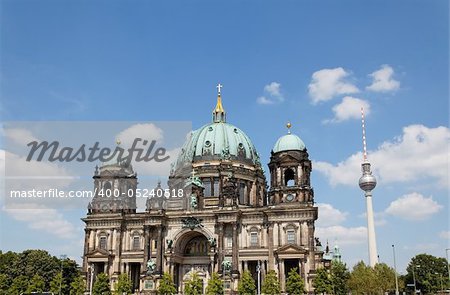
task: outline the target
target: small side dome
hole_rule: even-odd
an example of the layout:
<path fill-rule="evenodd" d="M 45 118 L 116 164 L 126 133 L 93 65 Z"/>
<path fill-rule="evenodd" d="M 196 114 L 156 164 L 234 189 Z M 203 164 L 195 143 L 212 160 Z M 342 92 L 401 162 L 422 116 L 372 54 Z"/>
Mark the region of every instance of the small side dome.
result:
<path fill-rule="evenodd" d="M 279 138 L 275 144 L 273 150 L 274 153 L 291 150 L 298 150 L 303 151 L 307 148 L 306 147 L 304 143 L 297 135 L 292 134 L 288 134 Z"/>

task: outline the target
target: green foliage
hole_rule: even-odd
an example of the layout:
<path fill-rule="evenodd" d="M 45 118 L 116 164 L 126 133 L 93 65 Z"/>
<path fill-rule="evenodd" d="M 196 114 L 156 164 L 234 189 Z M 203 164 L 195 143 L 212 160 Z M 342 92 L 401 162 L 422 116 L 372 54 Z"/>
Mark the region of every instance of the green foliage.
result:
<path fill-rule="evenodd" d="M 303 280 L 299 273 L 298 274 L 297 268 L 294 268 L 289 271 L 288 276 L 286 283 L 286 292 L 291 295 L 292 294 L 298 295 L 299 294 L 304 294 L 305 290 L 305 285 Z"/>
<path fill-rule="evenodd" d="M 350 273 L 345 264 L 341 262 L 335 261 L 333 261 L 331 267 L 331 280 L 334 294 L 339 295 L 344 295 L 348 294 L 347 280 L 348 282 L 350 275 Z"/>
<path fill-rule="evenodd" d="M 115 286 L 115 292 L 113 292 L 117 295 L 130 294 L 134 293 L 132 291 L 132 284 L 131 280 L 128 276 L 128 275 L 124 273 L 119 275 L 118 280 Z"/>
<path fill-rule="evenodd" d="M 238 285 L 238 291 L 240 295 L 254 295 L 256 291 L 256 286 L 251 274 L 249 271 L 244 271 L 241 278 L 240 279 Z"/>
<path fill-rule="evenodd" d="M 63 276 L 64 280 L 62 286 L 63 286 L 62 293 L 65 294 L 69 294 L 70 288 L 70 284 L 74 279 L 80 275 L 76 262 L 70 259 L 66 259 L 62 261 L 58 258 L 50 255 L 47 251 L 41 250 L 26 250 L 21 253 L 9 252 L 4 253 L 0 251 L 0 273 L 3 277 L 0 277 L 0 295 L 3 295 L 5 289 L 10 289 L 15 279 L 21 276 L 25 276 L 31 284 L 31 279 L 36 275 L 42 278 L 44 282 L 43 290 L 48 291 L 50 288 L 50 283 L 61 271 L 61 265 L 63 270 Z M 19 280 L 18 280 L 13 288 L 17 289 Z M 58 293 L 59 291 L 59 284 L 58 286 Z"/>
<path fill-rule="evenodd" d="M 8 295 L 8 290 L 11 284 L 11 281 L 7 274 L 3 274 L 5 273 L 0 273 L 0 295 Z"/>
<path fill-rule="evenodd" d="M 158 292 L 159 295 L 169 295 L 176 294 L 177 292 L 175 285 L 170 274 L 166 273 L 164 273 L 159 285 Z"/>
<path fill-rule="evenodd" d="M 109 280 L 107 274 L 103 273 L 99 273 L 96 278 L 95 281 L 94 285 L 92 289 L 92 294 L 95 295 L 111 295 Z"/>
<path fill-rule="evenodd" d="M 201 278 L 199 277 L 197 273 L 194 273 L 191 277 L 191 279 L 185 283 L 185 290 L 184 294 L 187 295 L 199 295 L 203 294 L 203 286 Z"/>
<path fill-rule="evenodd" d="M 77 276 L 70 284 L 70 295 L 83 295 L 85 291 L 86 282 L 82 276 Z"/>
<path fill-rule="evenodd" d="M 216 295 L 223 294 L 224 292 L 224 286 L 223 282 L 220 278 L 218 274 L 219 273 L 214 272 L 208 282 L 206 289 L 206 294 L 209 295 Z"/>
<path fill-rule="evenodd" d="M 407 267 L 407 274 L 405 279 L 408 284 L 413 284 L 413 268 L 415 273 L 416 283 L 417 289 L 422 291 L 422 293 L 434 293 L 441 289 L 441 284 L 444 289 L 450 287 L 448 283 L 448 277 L 447 260 L 444 258 L 436 257 L 432 255 L 424 254 L 419 254 L 412 258 L 410 262 Z"/>
<path fill-rule="evenodd" d="M 23 292 L 27 292 L 26 291 L 28 287 L 28 281 L 29 281 L 28 277 L 24 276 L 17 276 L 13 281 L 10 288 L 9 289 L 8 294 L 11 295 L 18 295 Z"/>
<path fill-rule="evenodd" d="M 349 289 L 353 292 L 357 294 L 372 294 L 377 288 L 375 273 L 371 267 L 366 265 L 363 261 L 361 261 L 355 265 L 349 279 L 348 284 Z"/>
<path fill-rule="evenodd" d="M 45 288 L 45 282 L 43 278 L 37 274 L 35 275 L 34 275 L 29 284 L 28 289 L 27 287 L 27 292 L 42 292 L 46 291 Z"/>
<path fill-rule="evenodd" d="M 317 293 L 331 293 L 333 289 L 332 281 L 331 279 L 331 275 L 326 269 L 322 268 L 321 268 L 316 271 L 316 277 L 315 275 L 313 282 L 313 286 L 316 294 Z"/>
<path fill-rule="evenodd" d="M 264 281 L 262 285 L 262 289 L 261 290 L 263 294 L 271 295 L 280 294 L 281 292 L 279 283 L 277 275 L 275 271 L 274 270 L 270 270 L 266 275 Z"/>
<path fill-rule="evenodd" d="M 384 263 L 380 263 L 375 265 L 374 270 L 376 278 L 379 291 L 383 292 L 394 291 L 395 291 L 395 273 L 394 269 L 388 266 L 388 265 Z"/>
<path fill-rule="evenodd" d="M 61 273 L 59 273 L 51 280 L 50 285 L 50 291 L 56 294 L 59 294 L 60 287 L 62 291 L 64 289 L 67 287 L 65 284 L 63 279 L 62 278 Z"/>

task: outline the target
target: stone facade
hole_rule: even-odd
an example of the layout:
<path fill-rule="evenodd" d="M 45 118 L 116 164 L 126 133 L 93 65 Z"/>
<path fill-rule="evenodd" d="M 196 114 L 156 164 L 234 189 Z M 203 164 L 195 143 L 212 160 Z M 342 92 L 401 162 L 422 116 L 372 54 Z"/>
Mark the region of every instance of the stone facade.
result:
<path fill-rule="evenodd" d="M 320 243 L 314 234 L 318 211 L 314 204 L 314 192 L 310 183 L 311 164 L 306 148 L 293 146 L 272 152 L 269 165 L 270 175 L 270 186 L 269 190 L 256 150 L 243 132 L 225 121 L 225 113 L 220 102 L 213 112 L 213 122 L 194 132 L 184 147 L 171 172 L 166 188 L 174 192 L 180 192 L 180 196 L 172 198 L 164 197 L 165 188 L 159 183 L 155 190 L 154 197 L 148 199 L 145 212 L 137 212 L 134 198 L 117 198 L 115 203 L 108 203 L 97 195 L 88 207 L 88 216 L 82 219 L 86 223 L 83 268 L 89 286 L 99 272 L 107 272 L 113 287 L 120 273 L 127 273 L 131 279 L 135 290 L 144 294 L 154 294 L 163 271 L 170 273 L 180 293 L 184 291 L 184 283 L 195 272 L 202 278 L 205 289 L 212 272 L 218 272 L 224 280 L 227 295 L 236 292 L 240 276 L 246 269 L 251 272 L 257 283 L 258 273 L 262 281 L 269 270 L 276 270 L 283 291 L 285 287 L 285 279 L 292 268 L 297 268 L 305 281 L 307 290 L 313 291 L 312 282 L 316 269 L 324 266 L 323 252 Z M 133 194 L 137 187 L 137 176 L 130 164 L 118 161 L 95 169 L 94 184 L 97 190 L 114 188 Z M 201 134 L 221 129 L 222 138 L 214 136 L 216 142 L 208 142 Z M 223 145 L 220 139 L 226 143 L 220 151 L 209 148 Z M 245 144 L 237 141 L 247 140 Z M 283 137 L 279 140 L 290 140 Z"/>

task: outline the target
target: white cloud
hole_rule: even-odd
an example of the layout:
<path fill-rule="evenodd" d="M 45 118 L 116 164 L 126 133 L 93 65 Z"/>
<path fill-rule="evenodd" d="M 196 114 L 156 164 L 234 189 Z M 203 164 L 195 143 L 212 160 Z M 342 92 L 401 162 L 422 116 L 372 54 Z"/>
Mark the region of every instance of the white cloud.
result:
<path fill-rule="evenodd" d="M 400 82 L 393 78 L 394 72 L 393 68 L 388 65 L 382 65 L 380 69 L 370 74 L 373 80 L 371 85 L 367 86 L 366 89 L 371 91 L 378 92 L 388 92 L 398 90 L 400 86 Z"/>
<path fill-rule="evenodd" d="M 450 129 L 442 126 L 434 128 L 429 128 L 422 125 L 410 125 L 403 128 L 403 134 L 391 141 L 387 141 L 383 143 L 374 151 L 369 151 L 369 158 L 372 164 L 372 169 L 378 178 L 379 182 L 387 183 L 408 182 L 415 182 L 419 180 L 428 180 L 428 185 L 438 185 L 442 187 L 448 187 L 448 172 L 447 165 L 449 156 L 448 143 L 450 139 Z M 358 152 L 350 156 L 346 159 L 336 165 L 325 162 L 318 161 L 313 164 L 316 170 L 328 177 L 330 184 L 334 185 L 341 184 L 354 186 L 357 182 L 361 174 L 360 166 L 362 161 L 362 153 Z"/>
<path fill-rule="evenodd" d="M 136 138 L 140 138 L 144 140 L 144 139 L 150 141 L 154 140 L 159 143 L 161 143 L 163 136 L 163 131 L 158 127 L 154 124 L 150 123 L 146 123 L 144 124 L 137 124 L 133 125 L 122 131 L 118 134 L 116 139 L 120 141 L 122 146 L 123 145 L 129 149 Z"/>
<path fill-rule="evenodd" d="M 3 129 L 4 133 L 3 131 L 4 136 L 8 138 L 13 142 L 17 144 L 26 146 L 29 142 L 36 141 L 40 142 L 40 140 L 35 137 L 29 130 L 21 128 L 6 128 L 8 129 Z"/>
<path fill-rule="evenodd" d="M 319 212 L 319 217 L 317 222 L 316 225 L 320 227 L 325 227 L 339 224 L 345 221 L 346 217 L 348 214 L 347 212 L 343 212 L 335 208 L 330 204 L 322 203 L 318 203 L 320 204 L 317 204 Z"/>
<path fill-rule="evenodd" d="M 366 227 L 346 227 L 338 225 L 333 226 L 325 227 L 317 227 L 315 232 L 316 236 L 320 238 L 322 241 L 327 240 L 331 241 L 336 240 L 339 245 L 344 245 L 361 244 L 366 243 L 367 239 L 367 231 Z"/>
<path fill-rule="evenodd" d="M 141 140 L 137 146 L 139 148 L 148 149 L 151 141 L 155 140 L 157 144 L 153 150 L 153 153 L 157 147 L 165 147 L 160 144 L 164 142 L 164 131 L 154 124 L 150 123 L 144 124 L 135 124 L 117 134 L 116 137 L 124 148 L 129 148 L 137 137 L 148 141 L 147 145 L 144 146 Z M 170 150 L 166 149 L 164 157 L 169 156 L 169 159 L 161 162 L 151 161 L 145 161 L 133 162 L 134 170 L 141 175 L 147 175 L 168 176 L 170 172 L 171 163 L 175 161 L 181 149 L 180 147 L 176 147 Z"/>
<path fill-rule="evenodd" d="M 439 236 L 440 238 L 450 240 L 450 231 L 441 231 L 439 234 Z"/>
<path fill-rule="evenodd" d="M 16 220 L 27 223 L 30 229 L 42 231 L 64 239 L 72 239 L 78 236 L 75 226 L 68 221 L 64 219 L 63 215 L 55 209 L 50 209 L 40 204 L 29 204 L 10 204 L 7 208 L 3 206 L 2 210 L 7 214 Z"/>
<path fill-rule="evenodd" d="M 416 192 L 414 192 L 409 194 L 405 195 L 390 203 L 389 207 L 384 211 L 388 214 L 408 220 L 423 220 L 428 218 L 443 208 L 443 206 L 439 204 L 430 197 L 427 198 Z"/>
<path fill-rule="evenodd" d="M 337 95 L 357 93 L 360 90 L 350 82 L 344 80 L 351 74 L 340 67 L 332 69 L 324 69 L 317 71 L 313 73 L 311 82 L 308 86 L 309 92 L 313 104 L 316 104 L 322 101 L 327 101 L 331 99 Z"/>
<path fill-rule="evenodd" d="M 361 119 L 361 107 L 363 107 L 365 115 L 369 115 L 371 111 L 369 101 L 349 96 L 343 98 L 341 103 L 334 106 L 332 110 L 334 114 L 334 118 L 330 120 L 325 120 L 324 123 L 335 123 L 345 121 L 351 119 Z"/>
<path fill-rule="evenodd" d="M 280 97 L 281 96 L 280 89 L 281 84 L 276 82 L 272 82 L 264 87 L 264 91 L 271 95 L 272 96 L 276 96 Z"/>
<path fill-rule="evenodd" d="M 257 99 L 257 103 L 260 104 L 268 105 L 273 104 L 280 103 L 284 101 L 284 97 L 281 92 L 281 84 L 277 82 L 272 82 L 269 84 L 264 86 L 264 91 L 266 95 L 258 97 Z"/>

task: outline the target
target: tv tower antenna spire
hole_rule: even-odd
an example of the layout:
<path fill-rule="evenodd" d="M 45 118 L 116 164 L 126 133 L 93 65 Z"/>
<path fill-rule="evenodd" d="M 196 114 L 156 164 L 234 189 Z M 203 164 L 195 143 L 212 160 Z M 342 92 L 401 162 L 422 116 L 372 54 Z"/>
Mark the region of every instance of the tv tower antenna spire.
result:
<path fill-rule="evenodd" d="M 374 221 L 374 216 L 372 202 L 372 191 L 376 186 L 377 182 L 375 176 L 372 175 L 371 166 L 370 162 L 368 161 L 367 154 L 366 136 L 364 110 L 361 106 L 362 125 L 363 141 L 363 163 L 361 164 L 362 170 L 362 175 L 359 181 L 359 187 L 364 191 L 366 200 L 367 216 L 367 220 L 368 228 L 367 226 L 368 236 L 369 262 L 370 267 L 374 267 L 378 262 L 378 258 L 377 251 L 375 230 Z"/>

